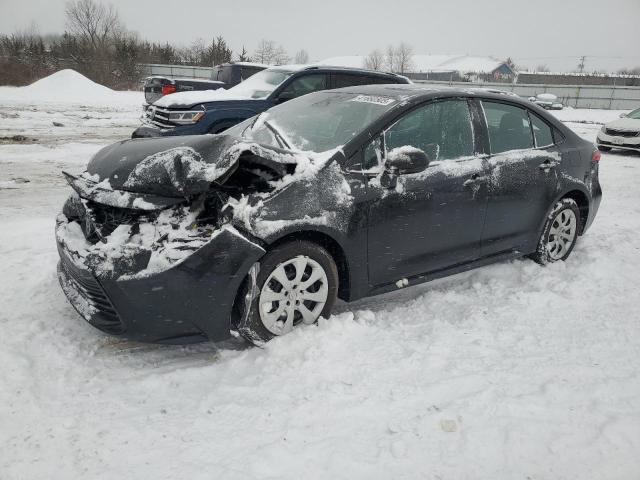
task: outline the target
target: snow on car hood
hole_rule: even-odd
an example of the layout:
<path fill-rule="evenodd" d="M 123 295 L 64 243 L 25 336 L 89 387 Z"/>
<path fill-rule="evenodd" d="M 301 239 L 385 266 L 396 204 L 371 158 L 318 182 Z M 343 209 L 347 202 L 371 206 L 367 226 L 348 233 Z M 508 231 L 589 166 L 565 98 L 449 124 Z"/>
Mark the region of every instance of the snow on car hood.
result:
<path fill-rule="evenodd" d="M 251 100 L 250 96 L 245 96 L 235 93 L 231 90 L 219 89 L 214 90 L 208 90 L 190 91 L 178 92 L 163 96 L 152 104 L 155 106 L 165 108 L 183 106 L 191 106 L 203 103 L 232 100 Z"/>
<path fill-rule="evenodd" d="M 70 184 L 82 197 L 118 207 L 153 209 L 154 204 L 159 208 L 167 205 L 158 205 L 158 198 L 172 198 L 181 199 L 206 192 L 215 183 L 222 184 L 231 176 L 244 156 L 251 157 L 252 162 L 264 165 L 282 179 L 290 170 L 292 165 L 304 164 L 309 161 L 303 154 L 247 142 L 227 135 L 192 136 L 129 140 L 116 143 L 99 151 L 88 164 L 87 169 L 80 177 L 67 176 Z"/>
<path fill-rule="evenodd" d="M 640 131 L 640 119 L 625 118 L 621 118 L 606 124 L 606 127 L 617 130 L 630 131 Z"/>

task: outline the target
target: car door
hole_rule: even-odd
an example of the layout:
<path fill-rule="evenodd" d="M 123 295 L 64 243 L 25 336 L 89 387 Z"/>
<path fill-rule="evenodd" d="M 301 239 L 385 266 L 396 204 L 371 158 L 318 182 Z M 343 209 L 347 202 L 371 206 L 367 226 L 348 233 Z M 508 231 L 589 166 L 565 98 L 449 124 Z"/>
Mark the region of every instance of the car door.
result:
<path fill-rule="evenodd" d="M 491 154 L 488 163 L 490 171 L 489 195 L 486 219 L 482 243 L 482 252 L 484 256 L 510 251 L 532 251 L 537 243 L 540 225 L 554 198 L 558 181 L 556 167 L 560 159 L 557 147 L 554 143 L 551 127 L 538 116 L 522 106 L 491 100 L 482 100 Z"/>
<path fill-rule="evenodd" d="M 373 287 L 468 262 L 478 257 L 487 199 L 485 159 L 477 151 L 472 120 L 473 111 L 466 99 L 447 99 L 424 104 L 401 117 L 379 137 L 372 140 L 363 151 L 363 169 L 371 176 L 382 167 L 385 157 L 396 148 L 411 146 L 423 150 L 431 160 L 430 166 L 421 173 L 399 176 L 396 188 L 390 189 L 382 186 L 379 175 L 371 178 L 367 185 L 370 202 L 368 214 L 368 248 L 369 282 Z"/>

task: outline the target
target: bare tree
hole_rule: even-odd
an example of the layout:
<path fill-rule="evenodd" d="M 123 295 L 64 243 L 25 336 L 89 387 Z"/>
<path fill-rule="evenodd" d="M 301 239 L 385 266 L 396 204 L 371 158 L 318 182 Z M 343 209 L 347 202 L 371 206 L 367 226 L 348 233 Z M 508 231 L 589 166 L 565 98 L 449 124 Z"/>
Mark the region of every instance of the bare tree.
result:
<path fill-rule="evenodd" d="M 290 58 L 283 46 L 282 47 L 281 45 L 276 48 L 272 62 L 273 64 L 278 65 L 282 65 L 287 64 L 290 62 Z"/>
<path fill-rule="evenodd" d="M 274 41 L 262 39 L 253 55 L 254 60 L 260 63 L 266 64 L 271 63 L 275 53 L 276 46 Z"/>
<path fill-rule="evenodd" d="M 259 44 L 254 54 L 253 59 L 260 63 L 280 65 L 288 63 L 290 59 L 285 49 L 281 45 L 277 47 L 275 42 L 271 40 L 267 40 L 263 39 Z"/>
<path fill-rule="evenodd" d="M 67 19 L 67 26 L 71 33 L 81 38 L 86 41 L 96 50 L 106 47 L 110 41 L 121 33 L 122 27 L 117 12 L 111 4 L 107 6 L 101 3 L 97 3 L 92 0 L 74 0 L 67 3 L 65 11 Z"/>
<path fill-rule="evenodd" d="M 309 61 L 309 56 L 307 51 L 303 49 L 301 50 L 300 50 L 295 54 L 294 61 L 295 64 L 307 64 Z"/>
<path fill-rule="evenodd" d="M 401 42 L 399 46 L 395 49 L 396 55 L 396 72 L 403 74 L 411 70 L 413 61 L 413 48 L 409 45 L 403 42 Z"/>
<path fill-rule="evenodd" d="M 540 64 L 535 67 L 535 72 L 550 72 L 550 71 L 549 67 L 545 64 Z"/>
<path fill-rule="evenodd" d="M 385 56 L 385 60 L 384 65 L 387 70 L 393 72 L 397 71 L 397 59 L 396 48 L 392 45 L 388 45 Z"/>
<path fill-rule="evenodd" d="M 384 66 L 385 58 L 381 51 L 375 48 L 369 55 L 364 58 L 363 65 L 364 68 L 372 70 L 382 70 Z"/>

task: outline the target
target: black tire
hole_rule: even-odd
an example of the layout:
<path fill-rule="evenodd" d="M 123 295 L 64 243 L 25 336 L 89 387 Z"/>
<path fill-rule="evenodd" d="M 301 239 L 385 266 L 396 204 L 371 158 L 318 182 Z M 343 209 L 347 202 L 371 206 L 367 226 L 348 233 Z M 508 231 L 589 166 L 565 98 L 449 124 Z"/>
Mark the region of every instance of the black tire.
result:
<path fill-rule="evenodd" d="M 612 150 L 612 147 L 602 146 L 603 145 L 598 145 L 597 147 L 599 151 L 604 152 L 608 152 Z"/>
<path fill-rule="evenodd" d="M 571 253 L 576 244 L 580 229 L 581 224 L 580 211 L 576 201 L 570 198 L 564 198 L 556 203 L 547 218 L 535 253 L 530 257 L 539 264 L 544 265 L 558 261 L 565 261 Z M 561 217 L 568 209 L 575 217 L 575 231 L 571 242 L 565 245 L 565 249 L 557 254 L 552 253 L 549 246 L 555 239 L 551 231 L 559 225 Z M 570 215 L 564 215 L 570 217 Z"/>
<path fill-rule="evenodd" d="M 265 283 L 272 273 L 280 266 L 299 256 L 307 257 L 321 266 L 326 276 L 328 289 L 326 301 L 319 316 L 328 318 L 335 303 L 337 296 L 339 281 L 338 271 L 335 262 L 329 253 L 323 247 L 308 241 L 296 240 L 278 245 L 268 252 L 260 262 L 259 270 L 254 283 L 250 275 L 243 283 L 236 301 L 237 307 L 237 325 L 239 334 L 253 345 L 260 345 L 270 340 L 276 335 L 266 327 L 261 318 L 259 307 L 260 295 Z M 249 312 L 247 306 L 250 302 Z"/>

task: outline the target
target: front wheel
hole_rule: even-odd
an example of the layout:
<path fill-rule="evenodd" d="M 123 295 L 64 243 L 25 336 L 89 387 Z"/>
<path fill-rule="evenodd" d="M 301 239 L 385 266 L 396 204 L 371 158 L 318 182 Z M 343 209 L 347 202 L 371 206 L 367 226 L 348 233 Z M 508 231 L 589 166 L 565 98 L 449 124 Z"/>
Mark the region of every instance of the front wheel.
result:
<path fill-rule="evenodd" d="M 565 198 L 556 203 L 548 217 L 538 244 L 538 248 L 532 257 L 536 262 L 543 265 L 549 263 L 566 260 L 572 251 L 577 241 L 578 234 L 578 230 L 580 223 L 580 211 L 578 205 L 573 199 Z"/>
<path fill-rule="evenodd" d="M 248 341 L 255 344 L 261 344 L 277 336 L 286 334 L 299 325 L 315 323 L 321 316 L 327 318 L 337 298 L 338 284 L 338 274 L 336 265 L 330 254 L 323 248 L 316 244 L 306 241 L 291 241 L 278 246 L 268 252 L 260 263 L 259 271 L 253 280 L 250 276 L 244 284 L 239 299 L 239 317 L 238 331 Z"/>

